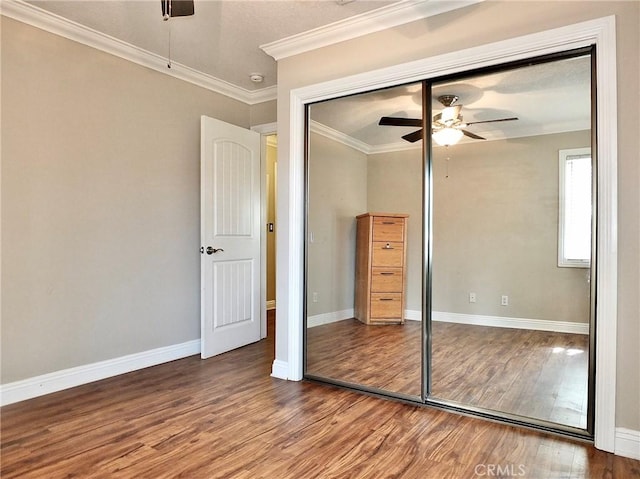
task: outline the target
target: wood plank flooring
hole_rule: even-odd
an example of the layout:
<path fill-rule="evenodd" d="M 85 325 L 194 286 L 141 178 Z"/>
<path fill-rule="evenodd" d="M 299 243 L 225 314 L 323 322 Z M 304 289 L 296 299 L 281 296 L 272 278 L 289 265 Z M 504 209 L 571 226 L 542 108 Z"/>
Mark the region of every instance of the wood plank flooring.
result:
<path fill-rule="evenodd" d="M 195 356 L 1 408 L 1 478 L 14 478 L 263 478 L 267 479 L 348 478 L 464 479 L 478 477 L 570 478 L 640 478 L 640 462 L 601 452 L 583 443 L 423 407 L 407 405 L 313 383 L 284 381 L 269 377 L 273 354 L 273 339 L 269 339 L 204 361 Z"/>
<path fill-rule="evenodd" d="M 432 346 L 432 393 L 434 397 L 460 403 L 544 420 L 586 429 L 588 364 L 588 336 L 583 335 L 434 322 Z M 367 326 L 354 319 L 309 328 L 307 371 L 315 375 L 369 386 L 419 397 L 421 393 L 421 322 L 409 321 L 402 325 Z"/>

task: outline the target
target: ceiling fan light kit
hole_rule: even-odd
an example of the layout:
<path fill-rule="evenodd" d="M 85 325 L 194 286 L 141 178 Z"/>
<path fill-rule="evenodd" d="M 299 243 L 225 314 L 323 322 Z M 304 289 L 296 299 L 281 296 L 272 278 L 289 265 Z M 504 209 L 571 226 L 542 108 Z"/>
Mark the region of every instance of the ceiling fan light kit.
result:
<path fill-rule="evenodd" d="M 445 128 L 434 131 L 432 135 L 433 139 L 438 145 L 443 146 L 449 146 L 454 145 L 459 142 L 463 135 L 463 131 L 459 129 L 455 128 Z"/>

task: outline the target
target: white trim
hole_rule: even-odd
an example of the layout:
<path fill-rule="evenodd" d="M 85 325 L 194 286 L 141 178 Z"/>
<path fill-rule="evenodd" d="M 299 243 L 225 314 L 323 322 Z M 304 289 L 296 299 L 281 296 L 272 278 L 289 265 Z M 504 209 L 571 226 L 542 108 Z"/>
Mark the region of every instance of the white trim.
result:
<path fill-rule="evenodd" d="M 380 145 L 372 145 L 370 146 L 368 154 L 372 155 L 375 154 L 380 154 L 411 150 L 422 150 L 421 142 L 410 143 L 405 141 L 401 142 L 391 143 Z"/>
<path fill-rule="evenodd" d="M 302 361 L 303 347 L 303 324 L 302 317 L 303 313 L 304 255 L 304 184 L 304 145 L 305 131 L 304 99 L 295 91 L 290 91 L 290 127 L 291 133 L 289 145 L 289 176 L 286 180 L 288 187 L 288 201 L 286 219 L 288 223 L 288 240 L 289 254 L 285 256 L 286 260 L 286 268 L 276 267 L 285 274 L 288 297 L 286 318 L 288 318 L 287 351 L 289 374 L 288 378 L 292 380 L 301 380 L 303 376 L 303 365 Z"/>
<path fill-rule="evenodd" d="M 419 310 L 408 310 L 406 309 L 404 313 L 404 318 L 405 320 L 416 321 L 422 321 L 422 312 Z"/>
<path fill-rule="evenodd" d="M 556 332 L 587 335 L 589 334 L 589 323 L 578 323 L 563 321 L 554 321 L 548 320 L 493 316 L 433 311 L 432 316 L 433 321 L 483 326 L 506 328 Z"/>
<path fill-rule="evenodd" d="M 54 34 L 77 42 L 143 66 L 248 104 L 252 105 L 276 99 L 277 95 L 277 86 L 272 86 L 257 90 L 248 90 L 176 62 L 171 61 L 171 69 L 167 68 L 167 58 L 143 49 L 113 37 L 20 0 L 2 0 L 0 7 L 2 15 Z"/>
<path fill-rule="evenodd" d="M 640 460 L 640 431 L 633 430 L 620 427 L 616 428 L 615 447 L 615 454 L 633 459 Z"/>
<path fill-rule="evenodd" d="M 618 264 L 617 209 L 618 188 L 617 177 L 617 95 L 616 34 L 615 15 L 601 19 L 592 21 L 592 40 L 597 46 L 596 60 L 597 64 L 597 151 L 597 185 L 598 189 L 597 220 L 596 286 L 597 292 L 596 317 L 596 361 L 595 396 L 595 447 L 613 453 L 615 445 L 615 429 L 617 385 L 617 268 Z"/>
<path fill-rule="evenodd" d="M 355 93 L 503 63 L 595 44 L 597 49 L 597 117 L 598 199 L 597 276 L 595 280 L 598 292 L 596 334 L 595 447 L 613 453 L 615 442 L 617 320 L 617 131 L 616 40 L 615 15 L 441 55 L 391 67 L 294 89 L 290 93 L 290 129 L 288 195 L 286 205 L 289 236 L 290 253 L 282 270 L 290 296 L 286 317 L 288 329 L 288 356 L 289 370 L 298 372 L 291 379 L 302 379 L 302 321 L 303 239 L 302 228 L 305 213 L 302 208 L 304 181 L 303 171 L 304 155 L 304 104 Z"/>
<path fill-rule="evenodd" d="M 200 339 L 168 346 L 85 365 L 54 372 L 6 384 L 0 385 L 0 405 L 6 405 L 44 395 L 126 373 L 152 366 L 195 355 L 200 354 Z"/>
<path fill-rule="evenodd" d="M 272 310 L 276 309 L 276 300 L 267 300 L 266 303 L 266 309 L 268 310 Z"/>
<path fill-rule="evenodd" d="M 544 331 L 564 333 L 589 335 L 589 323 L 576 323 L 572 322 L 508 317 L 459 313 L 436 311 L 432 311 L 432 321 L 434 321 L 483 326 Z M 419 310 L 405 310 L 405 320 L 422 321 L 422 312 Z"/>
<path fill-rule="evenodd" d="M 329 127 L 323 124 L 313 120 L 310 120 L 310 131 L 352 148 L 365 154 L 369 154 L 371 147 L 366 143 L 356 139 L 344 133 Z"/>
<path fill-rule="evenodd" d="M 443 13 L 478 3 L 484 0 L 403 0 L 396 3 L 351 17 L 295 35 L 259 46 L 264 52 L 271 56 L 277 61 L 288 57 L 362 36 Z"/>
<path fill-rule="evenodd" d="M 288 377 L 289 369 L 289 365 L 287 362 L 275 359 L 272 365 L 272 371 L 271 376 L 275 378 L 286 380 L 290 378 Z"/>
<path fill-rule="evenodd" d="M 354 309 L 352 308 L 350 309 L 342 310 L 310 316 L 307 319 L 307 328 L 315 327 L 321 325 L 332 323 L 344 320 L 354 318 Z"/>
<path fill-rule="evenodd" d="M 310 131 L 318 134 L 368 155 L 408 150 L 417 150 L 421 149 L 421 143 L 413 143 L 403 142 L 380 145 L 373 146 L 367 143 L 350 136 L 316 121 L 310 120 Z"/>
<path fill-rule="evenodd" d="M 277 122 L 273 122 L 271 123 L 261 124 L 253 126 L 250 129 L 259 133 L 262 135 L 273 135 L 277 134 Z"/>

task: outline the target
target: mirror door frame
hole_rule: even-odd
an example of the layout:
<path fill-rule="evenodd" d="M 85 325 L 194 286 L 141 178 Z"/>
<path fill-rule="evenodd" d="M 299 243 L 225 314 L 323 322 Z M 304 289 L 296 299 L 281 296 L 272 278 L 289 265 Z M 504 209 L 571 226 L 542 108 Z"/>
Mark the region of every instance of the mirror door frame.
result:
<path fill-rule="evenodd" d="M 286 349 L 288 358 L 287 364 L 274 364 L 274 376 L 295 380 L 302 379 L 303 302 L 304 266 L 303 260 L 304 238 L 304 113 L 306 104 L 364 91 L 434 78 L 461 72 L 594 45 L 597 53 L 596 57 L 598 94 L 596 98 L 597 154 L 599 161 L 597 176 L 599 199 L 598 204 L 597 267 L 596 286 L 598 290 L 596 317 L 596 361 L 598 365 L 595 381 L 595 423 L 594 427 L 595 447 L 613 453 L 615 446 L 616 338 L 617 328 L 617 110 L 616 77 L 615 17 L 611 16 L 581 23 L 417 61 L 292 90 L 290 100 L 290 154 L 288 199 L 289 249 L 288 269 L 285 274 L 290 296 L 286 311 L 287 325 Z"/>

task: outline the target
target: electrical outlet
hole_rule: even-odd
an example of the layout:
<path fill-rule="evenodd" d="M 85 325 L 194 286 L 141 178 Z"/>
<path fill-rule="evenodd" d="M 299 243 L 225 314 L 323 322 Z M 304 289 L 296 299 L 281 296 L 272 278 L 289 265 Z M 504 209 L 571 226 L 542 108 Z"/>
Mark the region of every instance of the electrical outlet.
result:
<path fill-rule="evenodd" d="M 469 295 L 469 303 L 476 303 L 476 293 L 474 292 L 470 292 Z"/>
<path fill-rule="evenodd" d="M 318 301 L 318 294 L 317 292 L 313 292 L 312 295 L 312 302 L 317 303 Z"/>
<path fill-rule="evenodd" d="M 502 295 L 501 300 L 501 305 L 503 306 L 507 306 L 509 303 L 509 299 L 507 295 Z"/>

